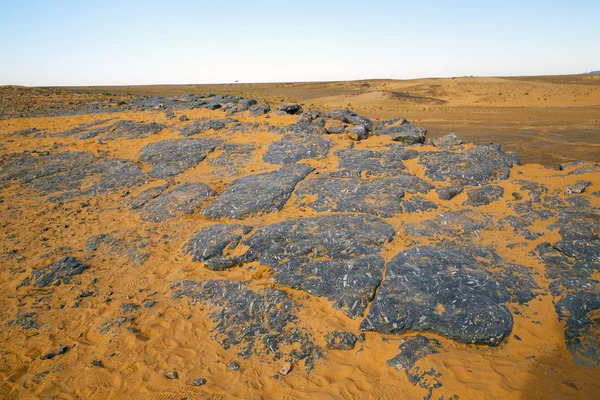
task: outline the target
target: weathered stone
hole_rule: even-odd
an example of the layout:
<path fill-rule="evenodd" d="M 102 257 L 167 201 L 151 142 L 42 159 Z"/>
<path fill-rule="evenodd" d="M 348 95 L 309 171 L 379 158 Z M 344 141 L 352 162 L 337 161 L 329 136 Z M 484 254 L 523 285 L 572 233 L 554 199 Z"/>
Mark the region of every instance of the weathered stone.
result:
<path fill-rule="evenodd" d="M 424 143 L 427 132 L 426 128 L 415 127 L 406 120 L 402 118 L 395 118 L 397 119 L 387 120 L 377 123 L 372 134 L 378 136 L 382 135 L 389 136 L 393 141 L 397 141 L 407 145 L 411 145 Z"/>
<path fill-rule="evenodd" d="M 243 236 L 247 234 L 252 230 L 251 226 L 240 225 L 236 224 L 215 224 L 194 232 L 183 248 L 183 253 L 191 255 L 192 261 L 204 261 L 215 257 L 219 257 L 223 256 L 225 250 L 233 250 L 239 243 Z"/>
<path fill-rule="evenodd" d="M 27 185 L 45 195 L 56 194 L 50 201 L 63 201 L 73 197 L 84 195 L 96 195 L 108 191 L 112 191 L 125 186 L 132 187 L 141 184 L 145 178 L 140 167 L 126 160 L 107 158 L 97 158 L 86 152 L 67 152 L 34 157 L 27 153 L 13 153 L 5 157 L 0 165 L 0 180 L 14 180 L 23 185 Z"/>
<path fill-rule="evenodd" d="M 344 173 L 356 176 L 362 176 L 368 178 L 378 176 L 387 176 L 404 175 L 405 166 L 402 161 L 418 157 L 418 152 L 411 150 L 407 150 L 404 146 L 394 145 L 389 147 L 389 150 L 382 151 L 360 150 L 339 150 L 334 153 L 339 158 L 338 169 L 340 174 Z"/>
<path fill-rule="evenodd" d="M 570 195 L 575 194 L 579 194 L 584 192 L 586 188 L 592 185 L 592 182 L 583 180 L 578 180 L 576 184 L 568 185 L 565 191 L 565 194 Z"/>
<path fill-rule="evenodd" d="M 447 186 L 443 187 L 440 187 L 436 188 L 436 191 L 440 200 L 450 200 L 459 194 L 462 193 L 463 189 L 461 186 Z"/>
<path fill-rule="evenodd" d="M 582 175 L 580 174 L 599 172 L 600 170 L 600 163 L 596 163 L 581 160 L 565 163 L 560 164 L 560 170 L 567 171 L 569 175 Z"/>
<path fill-rule="evenodd" d="M 347 136 L 351 139 L 356 141 L 363 140 L 368 138 L 368 131 L 366 127 L 361 125 L 352 128 L 351 130 L 347 132 Z"/>
<path fill-rule="evenodd" d="M 404 211 L 410 214 L 416 212 L 421 212 L 433 210 L 439 207 L 434 203 L 419 196 L 412 196 L 409 198 L 403 200 L 402 205 Z"/>
<path fill-rule="evenodd" d="M 269 266 L 274 273 L 273 278 L 277 283 L 304 290 L 320 297 L 325 297 L 334 302 L 334 306 L 353 318 L 362 314 L 368 303 L 372 299 L 381 279 L 384 263 L 379 255 L 381 246 L 391 240 L 394 235 L 394 230 L 390 225 L 374 217 L 348 214 L 338 214 L 309 218 L 303 218 L 270 225 L 256 229 L 255 233 L 242 242 L 249 249 L 240 259 L 245 262 L 257 260 L 263 265 Z"/>
<path fill-rule="evenodd" d="M 475 245 L 465 245 L 457 246 L 445 244 L 435 247 L 425 246 L 412 249 L 399 254 L 387 263 L 385 280 L 381 286 L 367 316 L 361 324 L 361 330 L 398 334 L 408 331 L 430 331 L 466 343 L 497 345 L 511 332 L 513 322 L 512 317 L 505 303 L 510 302 L 524 303 L 532 299 L 537 286 L 526 267 L 505 262 L 491 248 Z"/>
<path fill-rule="evenodd" d="M 291 164 L 303 159 L 322 159 L 329 153 L 329 140 L 320 136 L 300 134 L 288 134 L 278 141 L 270 145 L 267 151 L 263 156 L 263 161 L 273 164 Z"/>
<path fill-rule="evenodd" d="M 197 378 L 191 381 L 194 386 L 202 386 L 206 384 L 208 382 L 205 379 L 201 378 Z"/>
<path fill-rule="evenodd" d="M 164 184 L 147 189 L 131 199 L 129 202 L 128 207 L 131 211 L 139 208 L 143 206 L 148 202 L 160 196 L 169 186 L 169 184 Z"/>
<path fill-rule="evenodd" d="M 419 162 L 425 170 L 426 176 L 435 181 L 444 181 L 448 179 L 455 184 L 466 185 L 481 186 L 488 183 L 501 181 L 508 178 L 514 159 L 507 153 L 501 151 L 491 146 L 478 145 L 471 148 L 463 152 L 446 152 L 448 151 L 422 153 L 420 157 Z"/>
<path fill-rule="evenodd" d="M 212 202 L 202 210 L 202 214 L 210 218 L 228 218 L 239 219 L 262 212 L 269 212 L 281 209 L 290 196 L 296 185 L 314 169 L 306 165 L 294 164 L 285 166 L 274 172 L 248 176 L 237 179 L 230 183 L 227 189 Z"/>
<path fill-rule="evenodd" d="M 306 370 L 311 370 L 315 360 L 322 357 L 320 348 L 315 345 L 310 332 L 298 326 L 298 318 L 296 314 L 299 306 L 283 292 L 275 289 L 267 288 L 257 290 L 249 289 L 245 283 L 232 281 L 208 281 L 204 282 L 182 281 L 173 286 L 173 299 L 186 297 L 194 303 L 201 302 L 207 305 L 211 310 L 209 317 L 214 324 L 214 339 L 226 349 L 234 346 L 239 349 L 238 355 L 246 358 L 254 354 L 270 354 L 275 359 L 279 359 L 283 356 L 295 362 L 303 359 Z"/>
<path fill-rule="evenodd" d="M 81 274 L 90 267 L 83 264 L 76 259 L 71 257 L 63 257 L 63 258 L 43 267 L 33 270 L 32 277 L 34 286 L 39 287 L 45 287 L 51 285 L 51 284 L 58 285 L 62 283 L 69 284 L 73 276 Z"/>
<path fill-rule="evenodd" d="M 334 350 L 351 350 L 354 348 L 356 341 L 356 337 L 352 334 L 348 332 L 340 331 L 335 331 L 325 335 L 325 339 L 327 348 Z"/>
<path fill-rule="evenodd" d="M 327 119 L 324 126 L 325 129 L 328 134 L 340 134 L 344 132 L 347 125 L 342 122 L 337 120 Z"/>
<path fill-rule="evenodd" d="M 463 209 L 457 211 L 440 213 L 433 218 L 416 222 L 412 222 L 404 224 L 404 229 L 412 236 L 428 237 L 431 240 L 438 240 L 443 241 L 447 240 L 458 241 L 465 241 L 478 236 L 480 230 L 488 230 L 493 228 L 493 216 L 481 212 Z"/>
<path fill-rule="evenodd" d="M 152 170 L 149 175 L 156 178 L 164 178 L 175 175 L 195 166 L 206 158 L 208 154 L 214 150 L 217 144 L 215 140 L 186 138 L 184 139 L 172 139 L 146 145 L 141 149 L 140 161 L 148 163 L 152 165 Z"/>
<path fill-rule="evenodd" d="M 267 104 L 258 104 L 251 106 L 248 110 L 249 112 L 249 116 L 256 117 L 266 114 L 270 111 L 270 106 Z"/>
<path fill-rule="evenodd" d="M 279 106 L 278 105 L 277 110 L 282 111 L 282 112 L 287 114 L 294 115 L 301 114 L 302 112 L 302 108 L 300 105 L 296 104 L 283 104 Z"/>
<path fill-rule="evenodd" d="M 433 186 L 413 175 L 405 174 L 399 176 L 369 180 L 365 180 L 357 178 L 333 178 L 326 175 L 319 175 L 319 177 L 306 180 L 300 184 L 296 192 L 299 204 L 309 206 L 316 211 L 362 212 L 385 217 L 389 217 L 402 211 L 401 201 L 404 196 L 404 191 L 415 193 L 427 193 Z"/>
<path fill-rule="evenodd" d="M 463 141 L 457 137 L 454 133 L 451 133 L 435 139 L 432 139 L 433 145 L 437 147 L 446 149 L 463 144 Z"/>
<path fill-rule="evenodd" d="M 178 379 L 178 373 L 175 371 L 170 371 L 166 373 L 165 372 L 165 377 L 169 379 Z"/>
<path fill-rule="evenodd" d="M 504 193 L 504 189 L 499 186 L 492 185 L 474 189 L 468 190 L 467 193 L 468 198 L 462 205 L 476 206 L 475 207 L 489 204 L 496 201 L 502 197 Z"/>
<path fill-rule="evenodd" d="M 137 197 L 132 200 L 137 204 L 141 204 L 135 210 L 141 213 L 141 220 L 155 222 L 162 222 L 174 218 L 178 213 L 191 214 L 202 206 L 206 200 L 214 196 L 216 193 L 206 185 L 198 182 L 188 182 L 177 186 L 159 196 L 143 202 L 141 197 L 146 198 L 144 191 Z"/>

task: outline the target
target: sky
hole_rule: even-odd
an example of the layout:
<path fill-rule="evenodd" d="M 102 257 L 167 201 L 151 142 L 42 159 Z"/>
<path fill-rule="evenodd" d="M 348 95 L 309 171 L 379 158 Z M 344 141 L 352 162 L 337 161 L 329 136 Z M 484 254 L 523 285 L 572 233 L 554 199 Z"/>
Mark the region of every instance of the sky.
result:
<path fill-rule="evenodd" d="M 350 0 L 342 1 L 228 0 L 192 1 L 82 0 L 74 1 L 0 0 L 0 85 L 54 86 L 258 82 L 324 81 L 384 78 L 405 79 L 429 77 L 538 75 L 569 74 L 600 70 L 600 1 L 512 1 L 404 1 Z"/>

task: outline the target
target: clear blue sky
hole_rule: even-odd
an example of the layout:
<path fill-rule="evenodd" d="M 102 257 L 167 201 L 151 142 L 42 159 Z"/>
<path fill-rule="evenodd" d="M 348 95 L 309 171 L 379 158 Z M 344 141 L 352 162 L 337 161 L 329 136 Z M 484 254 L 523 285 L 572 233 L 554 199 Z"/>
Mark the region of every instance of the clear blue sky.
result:
<path fill-rule="evenodd" d="M 313 1 L 211 0 L 207 1 L 95 0 L 62 1 L 0 0 L 0 84 L 31 85 L 79 85 L 248 82 L 339 80 L 371 78 L 408 78 L 476 75 L 485 76 L 559 74 L 577 73 L 600 69 L 600 1 L 425 1 Z"/>

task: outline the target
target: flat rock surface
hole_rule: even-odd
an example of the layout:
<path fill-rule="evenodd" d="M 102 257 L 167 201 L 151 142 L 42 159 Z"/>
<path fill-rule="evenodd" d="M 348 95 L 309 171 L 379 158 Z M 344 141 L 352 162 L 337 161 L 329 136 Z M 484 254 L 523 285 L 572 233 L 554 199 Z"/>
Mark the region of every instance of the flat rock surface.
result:
<path fill-rule="evenodd" d="M 208 153 L 212 152 L 215 148 L 217 144 L 214 140 L 185 138 L 187 139 L 175 139 L 162 141 L 144 146 L 141 150 L 139 160 L 150 164 L 152 168 L 148 175 L 157 178 L 164 178 L 175 175 L 195 166 L 206 158 Z"/>
<path fill-rule="evenodd" d="M 434 247 L 417 247 L 399 254 L 387 263 L 385 280 L 378 292 L 368 314 L 361 324 L 361 329 L 396 334 L 408 331 L 430 331 L 466 343 L 497 345 L 512 331 L 513 319 L 505 303 L 510 302 L 525 303 L 532 299 L 537 285 L 526 267 L 505 262 L 490 248 L 473 245 L 450 246 L 440 245 Z"/>
<path fill-rule="evenodd" d="M 218 197 L 202 210 L 202 214 L 212 219 L 225 218 L 239 219 L 262 212 L 271 212 L 281 209 L 290 196 L 296 185 L 314 169 L 305 165 L 289 165 L 272 172 L 248 176 L 234 180 L 225 191 L 221 193 Z"/>

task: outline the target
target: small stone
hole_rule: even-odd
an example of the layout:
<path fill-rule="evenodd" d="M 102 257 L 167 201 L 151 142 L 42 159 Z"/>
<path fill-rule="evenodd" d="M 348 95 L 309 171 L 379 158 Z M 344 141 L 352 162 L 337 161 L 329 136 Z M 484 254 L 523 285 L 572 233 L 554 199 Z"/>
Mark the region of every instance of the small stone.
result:
<path fill-rule="evenodd" d="M 356 339 L 360 342 L 364 342 L 366 338 L 365 334 L 363 333 L 359 333 L 361 334 L 356 335 Z"/>
<path fill-rule="evenodd" d="M 514 339 L 515 339 L 519 341 L 523 341 L 522 340 L 518 335 L 515 334 L 513 335 Z"/>
<path fill-rule="evenodd" d="M 287 362 L 283 364 L 279 371 L 280 374 L 284 376 L 288 374 L 292 369 L 292 364 L 289 362 Z"/>
<path fill-rule="evenodd" d="M 353 140 L 357 141 L 367 139 L 368 135 L 368 130 L 366 126 L 362 125 L 358 125 L 354 127 L 347 133 L 348 137 Z"/>
<path fill-rule="evenodd" d="M 178 373 L 174 371 L 170 371 L 166 373 L 165 372 L 165 377 L 167 377 L 169 379 L 178 379 Z"/>
<path fill-rule="evenodd" d="M 206 384 L 208 382 L 204 379 L 202 378 L 198 378 L 193 380 L 192 379 L 192 384 L 196 386 L 202 386 Z"/>
<path fill-rule="evenodd" d="M 240 369 L 240 367 L 238 363 L 236 362 L 230 362 L 226 367 L 228 371 L 236 371 Z"/>
<path fill-rule="evenodd" d="M 91 365 L 95 367 L 101 368 L 105 367 L 104 366 L 101 360 L 96 360 L 92 361 Z"/>
<path fill-rule="evenodd" d="M 189 119 L 186 115 L 182 115 L 179 117 L 179 121 L 184 122 L 189 121 Z"/>
<path fill-rule="evenodd" d="M 588 181 L 580 180 L 578 180 L 576 184 L 568 185 L 565 191 L 566 196 L 567 195 L 578 194 L 583 193 L 586 188 L 592 185 L 592 182 Z"/>
<path fill-rule="evenodd" d="M 515 200 L 520 200 L 522 199 L 522 195 L 521 194 L 517 192 L 513 192 L 512 195 Z"/>

